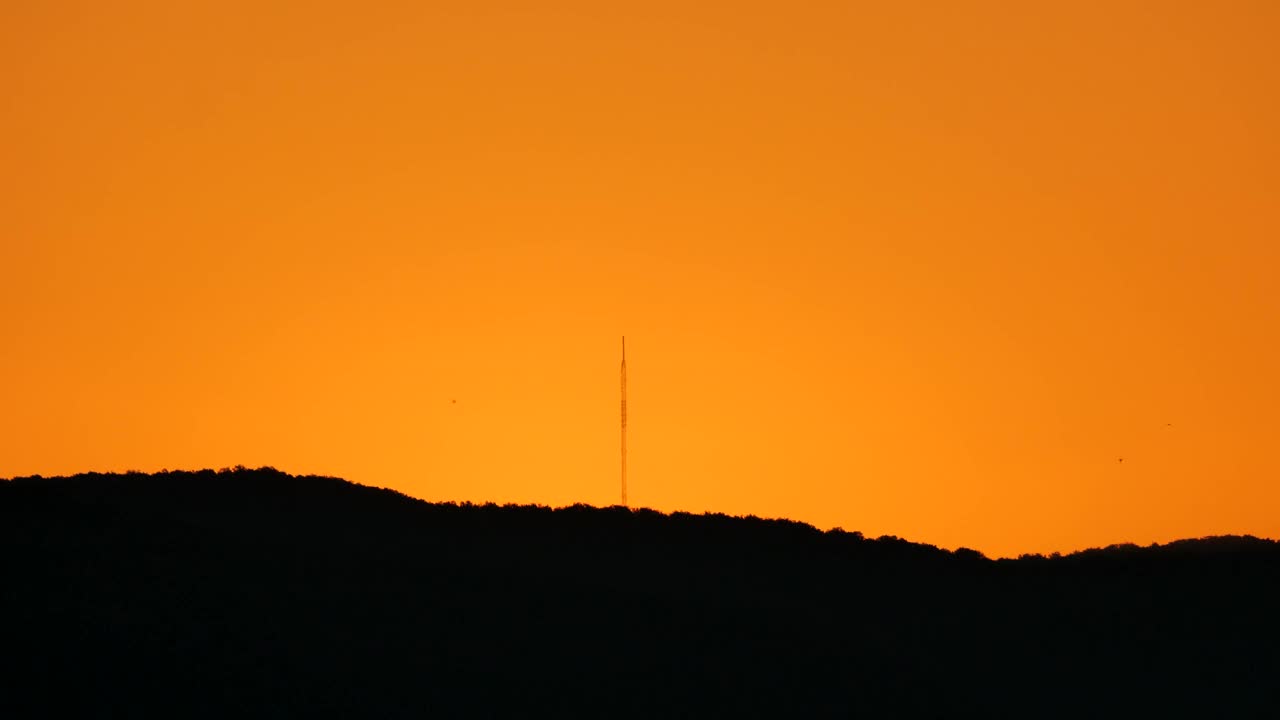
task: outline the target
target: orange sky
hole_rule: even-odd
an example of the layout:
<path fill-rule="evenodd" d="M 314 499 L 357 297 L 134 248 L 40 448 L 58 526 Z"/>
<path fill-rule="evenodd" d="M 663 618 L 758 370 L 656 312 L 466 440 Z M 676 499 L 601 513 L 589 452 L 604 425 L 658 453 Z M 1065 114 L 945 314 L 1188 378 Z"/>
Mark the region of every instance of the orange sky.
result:
<path fill-rule="evenodd" d="M 334 474 L 433 500 L 608 504 L 618 499 L 618 336 L 628 336 L 631 503 L 659 508 L 778 516 L 1001 555 L 1225 533 L 1280 536 L 1280 290 L 1280 3 L 1258 2 L 607 2 L 16 1 L 0 9 L 0 475 L 270 464 L 291 472 Z"/>

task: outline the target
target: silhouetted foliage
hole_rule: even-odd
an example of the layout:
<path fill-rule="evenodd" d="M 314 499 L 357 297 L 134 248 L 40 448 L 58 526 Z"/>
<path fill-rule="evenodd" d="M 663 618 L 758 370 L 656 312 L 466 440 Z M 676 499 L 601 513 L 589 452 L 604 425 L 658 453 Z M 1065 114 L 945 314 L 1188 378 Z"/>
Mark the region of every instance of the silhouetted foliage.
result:
<path fill-rule="evenodd" d="M 601 716 L 1168 716 L 1228 717 L 1270 714 L 1276 705 L 1280 544 L 1251 537 L 1204 538 L 1148 547 L 1120 545 L 1061 556 L 992 560 L 966 548 L 951 552 L 889 536 L 873 540 L 839 529 L 826 532 L 792 521 L 609 508 L 430 503 L 328 477 L 296 477 L 271 469 L 20 478 L 0 482 L 0 611 L 3 617 L 0 717 L 165 714 L 186 717 L 345 715 L 367 717 L 578 715 Z"/>

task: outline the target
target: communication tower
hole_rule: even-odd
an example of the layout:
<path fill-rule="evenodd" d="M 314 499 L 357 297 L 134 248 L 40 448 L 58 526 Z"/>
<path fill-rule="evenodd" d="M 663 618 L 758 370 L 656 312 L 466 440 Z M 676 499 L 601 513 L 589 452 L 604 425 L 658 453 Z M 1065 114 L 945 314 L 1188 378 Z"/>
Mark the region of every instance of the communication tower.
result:
<path fill-rule="evenodd" d="M 628 506 L 627 489 L 627 400 L 626 377 L 625 340 L 625 336 L 622 336 L 622 354 L 620 383 L 621 391 L 621 502 L 624 507 Z"/>

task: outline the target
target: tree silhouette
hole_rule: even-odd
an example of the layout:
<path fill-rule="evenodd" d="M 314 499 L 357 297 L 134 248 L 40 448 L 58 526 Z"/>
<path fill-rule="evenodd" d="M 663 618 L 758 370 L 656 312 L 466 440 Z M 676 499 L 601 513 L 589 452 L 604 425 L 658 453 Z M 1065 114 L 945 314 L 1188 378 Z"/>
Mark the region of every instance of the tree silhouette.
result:
<path fill-rule="evenodd" d="M 1280 545 L 1252 537 L 1203 538 L 1147 547 L 1119 545 L 1062 556 L 991 560 L 968 548 L 951 552 L 889 536 L 873 540 L 844 530 L 823 531 L 792 521 L 609 508 L 430 503 L 336 479 L 238 467 L 214 471 L 20 478 L 0 482 L 0 611 L 3 618 L 0 717 L 161 713 L 190 716 L 338 714 L 389 717 L 435 715 L 746 716 L 1131 715 L 1259 716 L 1276 707 Z"/>

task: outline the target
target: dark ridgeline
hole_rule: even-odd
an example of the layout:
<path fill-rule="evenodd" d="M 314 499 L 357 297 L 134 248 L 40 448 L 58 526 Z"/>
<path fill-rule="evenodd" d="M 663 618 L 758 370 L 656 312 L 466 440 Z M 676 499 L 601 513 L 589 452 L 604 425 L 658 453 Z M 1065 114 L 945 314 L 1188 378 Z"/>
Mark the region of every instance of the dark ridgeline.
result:
<path fill-rule="evenodd" d="M 564 509 L 433 504 L 331 478 L 294 477 L 269 469 L 102 475 L 0 481 L 0 536 L 2 540 L 0 717 L 169 714 L 180 717 L 345 715 L 371 717 L 579 715 L 595 717 L 822 716 L 1263 716 L 1276 712 L 1280 672 L 1280 544 L 1248 537 L 1208 538 L 1148 548 L 1120 546 L 1062 557 L 991 561 L 972 551 L 949 552 L 895 538 L 870 539 L 786 521 L 578 506 Z"/>

